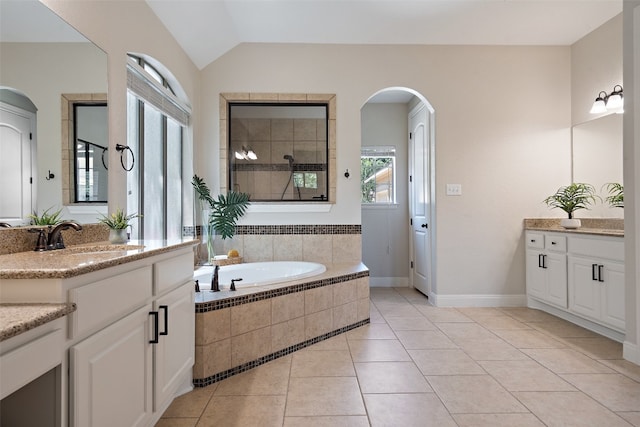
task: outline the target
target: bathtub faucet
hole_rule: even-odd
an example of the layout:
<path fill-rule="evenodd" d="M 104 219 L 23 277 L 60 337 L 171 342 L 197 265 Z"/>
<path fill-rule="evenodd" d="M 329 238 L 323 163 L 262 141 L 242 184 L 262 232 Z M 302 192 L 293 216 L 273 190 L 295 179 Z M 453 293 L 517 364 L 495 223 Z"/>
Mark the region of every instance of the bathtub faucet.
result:
<path fill-rule="evenodd" d="M 244 279 L 240 278 L 236 278 L 238 279 L 232 279 L 231 281 L 230 290 L 232 291 L 236 291 L 235 282 L 241 281 Z"/>
<path fill-rule="evenodd" d="M 211 285 L 211 291 L 214 292 L 218 292 L 220 291 L 219 286 L 219 276 L 218 278 L 219 272 L 219 266 L 215 264 Z"/>

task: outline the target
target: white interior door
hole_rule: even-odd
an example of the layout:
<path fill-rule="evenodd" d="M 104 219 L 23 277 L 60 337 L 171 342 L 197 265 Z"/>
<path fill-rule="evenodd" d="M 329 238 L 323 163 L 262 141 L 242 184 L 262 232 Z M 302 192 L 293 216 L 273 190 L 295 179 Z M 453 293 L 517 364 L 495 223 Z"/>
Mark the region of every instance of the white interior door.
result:
<path fill-rule="evenodd" d="M 18 109 L 6 104 L 0 103 L 0 182 L 4 183 L 0 187 L 0 222 L 6 222 L 14 225 L 23 224 L 26 217 L 35 209 L 32 179 L 32 157 L 36 151 L 32 147 L 32 129 L 35 129 L 35 116 L 31 113 Z"/>
<path fill-rule="evenodd" d="M 409 192 L 411 223 L 411 244 L 412 267 L 410 275 L 413 286 L 427 296 L 430 292 L 430 272 L 431 266 L 429 250 L 431 232 L 430 228 L 429 201 L 429 180 L 428 117 L 426 105 L 422 104 L 412 110 L 409 115 L 409 167 L 410 175 Z"/>

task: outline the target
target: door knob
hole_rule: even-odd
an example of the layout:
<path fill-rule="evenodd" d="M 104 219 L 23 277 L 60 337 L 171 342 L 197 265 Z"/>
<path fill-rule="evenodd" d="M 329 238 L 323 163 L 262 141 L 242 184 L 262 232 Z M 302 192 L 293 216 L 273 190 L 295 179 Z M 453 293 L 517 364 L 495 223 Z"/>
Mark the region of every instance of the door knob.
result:
<path fill-rule="evenodd" d="M 428 226 L 426 223 L 425 224 L 421 224 L 422 229 L 423 228 L 427 228 Z"/>

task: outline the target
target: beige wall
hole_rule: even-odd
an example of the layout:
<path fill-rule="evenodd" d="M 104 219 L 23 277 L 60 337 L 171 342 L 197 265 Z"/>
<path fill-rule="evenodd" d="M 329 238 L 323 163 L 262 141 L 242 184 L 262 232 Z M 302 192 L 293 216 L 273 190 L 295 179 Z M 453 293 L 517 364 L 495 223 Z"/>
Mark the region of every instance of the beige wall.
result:
<path fill-rule="evenodd" d="M 359 171 L 359 154 L 361 138 L 360 110 L 370 96 L 381 89 L 393 86 L 405 86 L 420 92 L 436 110 L 437 245 L 437 294 L 475 295 L 524 294 L 524 249 L 522 239 L 522 218 L 550 215 L 540 200 L 570 179 L 570 47 L 370 46 L 242 44 L 203 69 L 203 113 L 214 118 L 218 110 L 218 93 L 225 92 L 337 93 L 337 204 L 327 213 L 249 213 L 242 221 L 247 224 L 291 223 L 296 224 L 357 224 L 361 222 L 358 179 L 343 179 L 342 170 Z M 196 146 L 196 169 L 217 189 L 218 122 L 203 121 L 203 143 Z M 462 197 L 444 197 L 444 183 L 460 183 L 464 188 Z"/>

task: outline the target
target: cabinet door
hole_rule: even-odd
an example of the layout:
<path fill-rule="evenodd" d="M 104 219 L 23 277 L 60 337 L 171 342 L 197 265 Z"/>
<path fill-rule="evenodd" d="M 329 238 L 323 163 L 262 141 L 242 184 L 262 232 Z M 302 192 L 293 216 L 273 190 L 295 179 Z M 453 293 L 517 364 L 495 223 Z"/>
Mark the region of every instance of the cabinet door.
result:
<path fill-rule="evenodd" d="M 161 333 L 166 332 L 166 335 L 160 335 L 159 343 L 154 347 L 155 367 L 155 379 L 154 410 L 158 410 L 166 400 L 172 398 L 180 385 L 186 371 L 190 371 L 194 363 L 195 339 L 195 324 L 194 289 L 193 283 L 191 281 L 157 300 L 155 309 L 159 312 Z"/>
<path fill-rule="evenodd" d="M 544 262 L 546 274 L 547 286 L 547 291 L 546 300 L 561 308 L 566 309 L 567 307 L 567 264 L 566 255 L 553 253 L 544 254 L 545 257 Z"/>
<path fill-rule="evenodd" d="M 81 342 L 70 349 L 70 379 L 71 425 L 81 427 L 142 426 L 148 424 L 152 411 L 151 387 L 152 383 L 152 354 L 150 340 L 149 304 Z"/>
<path fill-rule="evenodd" d="M 527 294 L 533 297 L 540 299 L 545 300 L 547 292 L 546 275 L 545 270 L 541 267 L 542 263 L 541 255 L 543 255 L 540 251 L 528 250 L 526 252 L 526 282 Z"/>
<path fill-rule="evenodd" d="M 602 290 L 602 306 L 601 311 L 602 321 L 612 327 L 623 332 L 625 331 L 625 291 L 624 264 L 616 262 L 601 262 L 602 267 L 601 270 L 603 275 L 601 284 Z"/>
<path fill-rule="evenodd" d="M 597 260 L 579 257 L 569 256 L 568 261 L 569 309 L 575 313 L 589 317 L 595 320 L 600 320 L 600 302 L 601 296 L 600 283 L 597 279 L 597 270 Z"/>

